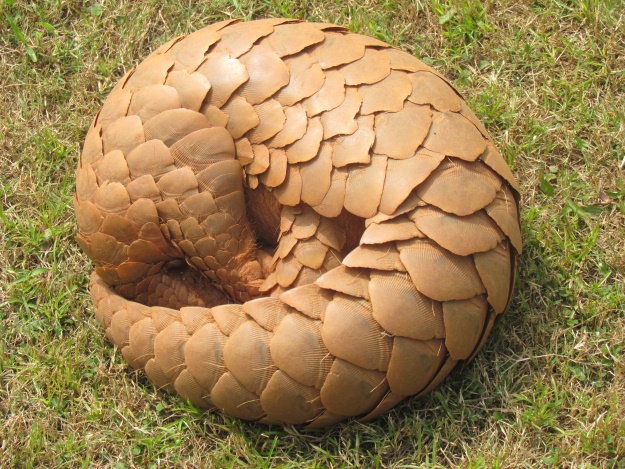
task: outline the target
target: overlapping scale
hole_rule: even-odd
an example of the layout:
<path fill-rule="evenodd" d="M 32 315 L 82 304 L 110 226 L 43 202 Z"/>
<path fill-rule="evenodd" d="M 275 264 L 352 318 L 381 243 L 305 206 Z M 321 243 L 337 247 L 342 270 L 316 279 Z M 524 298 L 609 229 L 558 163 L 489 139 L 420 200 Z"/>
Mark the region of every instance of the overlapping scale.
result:
<path fill-rule="evenodd" d="M 451 112 L 455 113 L 460 111 L 462 100 L 452 87 L 447 84 L 444 80 L 431 73 L 426 71 L 414 73 L 410 77 L 412 84 L 412 91 L 408 100 L 416 104 L 427 104 L 431 105 L 437 110 L 443 112 Z"/>
<path fill-rule="evenodd" d="M 324 41 L 322 45 L 318 46 L 312 50 L 310 55 L 317 60 L 323 69 L 329 69 L 361 59 L 365 53 L 365 47 L 363 43 L 352 36 L 346 36 L 336 33 L 326 33 Z"/>
<path fill-rule="evenodd" d="M 267 47 L 260 45 L 255 47 L 239 59 L 247 71 L 250 79 L 242 86 L 241 95 L 251 104 L 260 104 L 271 96 L 281 88 L 289 83 L 289 71 L 286 65 L 274 51 Z"/>
<path fill-rule="evenodd" d="M 474 213 L 490 204 L 494 200 L 501 185 L 501 179 L 482 165 L 469 165 L 461 160 L 453 159 L 446 159 L 435 171 L 430 174 L 427 180 L 418 187 L 416 193 L 424 201 L 435 206 L 448 213 L 464 216 Z"/>
<path fill-rule="evenodd" d="M 383 190 L 386 175 L 387 157 L 379 155 L 373 155 L 369 164 L 353 168 L 347 177 L 344 207 L 351 213 L 363 218 L 368 218 L 374 216 L 378 210 L 379 205 Z"/>
<path fill-rule="evenodd" d="M 521 232 L 518 220 L 518 209 L 516 201 L 511 191 L 505 187 L 501 187 L 492 203 L 485 207 L 485 210 L 488 214 L 497 224 L 501 229 L 509 238 L 512 244 L 520 254 L 522 247 Z"/>
<path fill-rule="evenodd" d="M 352 134 L 357 130 L 358 126 L 355 118 L 360 109 L 362 102 L 362 98 L 356 89 L 352 88 L 348 88 L 345 93 L 345 98 L 339 106 L 322 114 L 321 117 L 321 123 L 323 127 L 323 138 L 327 140 L 337 135 L 348 135 Z"/>
<path fill-rule="evenodd" d="M 355 416 L 365 414 L 373 409 L 388 390 L 388 386 L 384 372 L 364 369 L 340 359 L 336 359 L 320 391 L 321 402 L 329 412 L 345 416 Z"/>
<path fill-rule="evenodd" d="M 211 85 L 210 97 L 211 101 L 215 106 L 220 107 L 226 103 L 234 91 L 249 79 L 249 75 L 245 66 L 238 60 L 225 53 L 213 53 L 208 55 L 197 71 L 206 77 Z"/>
<path fill-rule="evenodd" d="M 393 393 L 407 396 L 416 394 L 422 391 L 431 383 L 445 358 L 446 352 L 441 340 L 421 341 L 400 337 L 394 339 L 392 355 L 387 375 L 389 386 Z"/>
<path fill-rule="evenodd" d="M 390 73 L 390 60 L 384 52 L 373 49 L 366 48 L 363 57 L 353 62 L 341 67 L 340 71 L 344 77 L 346 85 L 356 86 L 359 85 L 376 83 L 387 77 Z"/>
<path fill-rule="evenodd" d="M 330 144 L 324 144 L 315 158 L 300 165 L 300 173 L 302 177 L 302 201 L 306 203 L 310 206 L 315 206 L 322 202 L 328 191 L 331 185 L 332 179 L 332 148 Z"/>
<path fill-rule="evenodd" d="M 403 108 L 405 99 L 413 92 L 413 85 L 406 73 L 396 71 L 392 71 L 386 78 L 374 85 L 364 85 L 360 88 L 359 92 L 363 100 L 361 110 L 361 115 L 367 115 L 383 111 L 394 112 L 399 112 Z"/>
<path fill-rule="evenodd" d="M 486 150 L 486 141 L 476 128 L 466 119 L 462 116 L 456 113 L 449 112 L 435 113 L 432 119 L 432 125 L 427 137 L 423 143 L 424 147 L 432 151 L 455 157 L 472 162 Z M 453 132 L 454 138 L 448 138 Z"/>
<path fill-rule="evenodd" d="M 308 47 L 321 42 L 325 39 L 325 34 L 313 26 L 305 23 L 297 23 L 293 24 L 283 24 L 276 27 L 273 33 L 266 38 L 263 42 L 267 43 L 280 57 L 288 56 L 299 52 Z"/>
<path fill-rule="evenodd" d="M 432 300 L 419 292 L 410 278 L 405 274 L 394 272 L 376 272 L 371 274 L 371 280 L 369 284 L 369 291 L 373 312 L 373 316 L 380 325 L 390 334 L 425 341 L 445 337 L 445 331 L 441 306 L 438 302 Z"/>
<path fill-rule="evenodd" d="M 375 140 L 374 123 L 374 116 L 362 116 L 356 119 L 357 130 L 350 135 L 340 136 L 334 140 L 333 149 L 333 163 L 334 167 L 343 167 L 352 164 L 362 163 L 365 164 L 371 161 L 370 154 L 370 150 Z"/>
<path fill-rule="evenodd" d="M 323 384 L 332 364 L 333 360 L 321 338 L 321 322 L 310 319 L 303 315 L 295 313 L 286 316 L 276 329 L 270 344 L 272 358 L 277 367 L 301 384 L 319 389 Z"/>
<path fill-rule="evenodd" d="M 386 370 L 390 356 L 390 349 L 392 342 L 377 322 L 374 320 L 370 303 L 365 300 L 352 297 L 337 293 L 332 301 L 327 307 L 321 331 L 321 337 L 332 355 L 369 370 Z"/>
<path fill-rule="evenodd" d="M 239 418 L 247 420 L 258 420 L 264 417 L 265 413 L 260 403 L 259 397 L 255 394 L 249 391 L 240 383 L 236 379 L 230 372 L 226 372 L 220 378 L 213 388 L 210 394 L 210 398 L 217 408 L 224 412 Z"/>
<path fill-rule="evenodd" d="M 432 122 L 430 109 L 426 106 L 421 106 L 410 103 L 406 103 L 400 111 L 391 113 L 384 113 L 376 115 L 375 128 L 376 139 L 373 148 L 374 152 L 386 155 L 394 159 L 404 159 L 412 157 L 424 141 L 429 131 Z"/>
<path fill-rule="evenodd" d="M 154 85 L 140 89 L 132 94 L 132 98 L 128 110 L 128 115 L 138 115 L 143 123 L 154 117 L 164 111 L 173 109 L 177 109 L 181 107 L 181 100 L 176 89 L 169 86 L 161 85 Z"/>
<path fill-rule="evenodd" d="M 119 118 L 106 127 L 102 135 L 103 147 L 104 154 L 117 150 L 121 151 L 125 154 L 127 154 L 140 144 L 145 142 L 149 138 L 138 116 L 130 116 Z"/>
<path fill-rule="evenodd" d="M 269 146 L 273 148 L 282 148 L 302 138 L 306 132 L 308 121 L 305 110 L 303 109 L 301 105 L 294 105 L 284 109 L 285 120 L 283 128 L 271 139 Z"/>
<path fill-rule="evenodd" d="M 238 57 L 249 51 L 256 42 L 261 38 L 270 34 L 275 30 L 271 22 L 261 21 L 250 23 L 237 23 L 221 30 L 220 39 L 215 48 L 215 52 L 225 52 L 229 54 L 233 57 Z"/>
<path fill-rule="evenodd" d="M 309 54 L 298 54 L 292 57 L 284 59 L 284 61 L 289 70 L 289 83 L 276 94 L 276 99 L 284 106 L 291 106 L 297 103 L 319 91 L 325 82 L 326 77 L 319 63 Z"/>
<path fill-rule="evenodd" d="M 196 111 L 200 111 L 203 103 L 212 85 L 205 76 L 199 73 L 190 73 L 186 71 L 174 71 L 169 74 L 165 84 L 175 89 L 180 99 L 181 107 Z"/>
<path fill-rule="evenodd" d="M 308 387 L 289 377 L 289 375 L 281 371 L 277 371 L 273 375 L 261 396 L 261 405 L 265 411 L 279 422 L 295 424 L 302 424 L 310 421 L 322 412 L 323 408 L 318 391 L 312 387 Z"/>
<path fill-rule="evenodd" d="M 443 249 L 431 241 L 419 239 L 400 248 L 400 258 L 415 285 L 420 292 L 433 299 L 443 301 L 466 299 L 485 292 L 478 273 L 470 257 L 464 257 L 453 254 Z"/>
<path fill-rule="evenodd" d="M 493 249 L 487 252 L 477 253 L 473 256 L 476 268 L 485 287 L 488 301 L 496 313 L 502 313 L 505 309 L 508 303 L 511 293 L 512 287 L 511 283 L 512 277 L 512 271 L 511 258 L 513 257 L 507 242 L 502 242 Z"/>
<path fill-rule="evenodd" d="M 167 55 L 175 60 L 174 70 L 179 70 L 194 71 L 201 63 L 204 59 L 206 53 L 211 46 L 220 39 L 221 35 L 210 28 L 204 28 L 177 41 L 167 51 Z"/>
<path fill-rule="evenodd" d="M 488 305 L 484 296 L 477 296 L 468 300 L 452 301 L 443 302 L 443 314 L 445 322 L 445 329 L 446 333 L 445 344 L 450 355 L 454 360 L 466 359 L 470 356 L 480 339 L 483 331 L 488 309 Z"/>
<path fill-rule="evenodd" d="M 286 152 L 289 164 L 293 164 L 310 161 L 312 159 L 317 155 L 323 136 L 323 126 L 319 118 L 308 119 L 306 132 L 302 137 L 286 148 Z"/>
<path fill-rule="evenodd" d="M 325 80 L 321 88 L 305 100 L 303 101 L 303 105 L 309 117 L 313 117 L 323 112 L 332 110 L 339 106 L 345 99 L 345 80 L 343 74 L 335 70 L 325 71 Z"/>
<path fill-rule="evenodd" d="M 502 233 L 485 212 L 481 211 L 462 217 L 447 213 L 431 206 L 415 209 L 409 216 L 419 230 L 442 247 L 455 254 L 465 256 L 475 253 L 488 251 L 496 247 L 499 242 L 503 240 Z"/>

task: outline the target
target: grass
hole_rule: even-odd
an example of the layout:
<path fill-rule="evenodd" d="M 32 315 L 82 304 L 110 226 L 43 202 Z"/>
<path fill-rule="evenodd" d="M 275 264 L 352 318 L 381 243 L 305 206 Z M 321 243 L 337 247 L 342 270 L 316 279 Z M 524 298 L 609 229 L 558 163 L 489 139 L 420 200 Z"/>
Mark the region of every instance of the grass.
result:
<path fill-rule="evenodd" d="M 324 0 L 262 0 L 154 2 L 150 0 L 87 2 L 75 1 L 3 1 L 0 8 L 0 198 L 0 467 L 315 467 L 616 468 L 625 468 L 625 174 L 625 3 L 621 0 L 457 0 Z M 166 39 L 227 17 L 256 18 L 286 16 L 348 25 L 352 31 L 372 35 L 417 55 L 450 78 L 484 122 L 521 183 L 525 251 L 520 262 L 515 299 L 477 359 L 423 400 L 406 403 L 371 424 L 348 423 L 319 433 L 246 424 L 217 414 L 202 414 L 179 399 L 154 390 L 141 375 L 134 374 L 108 344 L 93 316 L 86 289 L 90 265 L 73 240 L 75 228 L 71 205 L 74 168 L 87 127 L 117 79 Z"/>

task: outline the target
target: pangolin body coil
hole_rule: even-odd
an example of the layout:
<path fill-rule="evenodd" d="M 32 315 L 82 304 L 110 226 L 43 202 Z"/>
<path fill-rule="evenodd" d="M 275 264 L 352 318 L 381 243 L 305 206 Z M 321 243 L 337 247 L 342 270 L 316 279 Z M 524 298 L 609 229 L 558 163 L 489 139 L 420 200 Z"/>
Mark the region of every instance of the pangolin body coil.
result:
<path fill-rule="evenodd" d="M 436 387 L 459 361 L 472 360 L 510 299 L 516 257 L 521 250 L 516 181 L 482 125 L 449 83 L 421 61 L 376 39 L 349 33 L 343 27 L 285 19 L 222 22 L 164 44 L 117 84 L 89 129 L 78 167 L 75 206 L 79 228 L 78 243 L 97 265 L 90 284 L 96 313 L 110 339 L 133 367 L 144 370 L 157 387 L 175 391 L 201 408 L 216 408 L 242 419 L 323 427 L 353 416 L 371 420 L 408 396 L 421 395 Z"/>

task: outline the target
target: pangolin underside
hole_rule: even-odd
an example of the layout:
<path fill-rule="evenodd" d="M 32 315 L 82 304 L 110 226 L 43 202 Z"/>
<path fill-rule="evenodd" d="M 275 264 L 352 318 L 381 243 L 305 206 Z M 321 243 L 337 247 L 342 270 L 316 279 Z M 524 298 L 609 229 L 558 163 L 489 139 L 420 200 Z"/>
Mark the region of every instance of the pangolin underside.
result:
<path fill-rule="evenodd" d="M 91 279 L 91 297 L 107 335 L 133 367 L 144 370 L 157 387 L 174 391 L 197 406 L 264 423 L 288 423 L 322 428 L 350 417 L 371 420 L 409 396 L 423 395 L 438 385 L 458 362 L 471 360 L 484 343 L 498 314 L 504 311 L 510 299 L 516 257 L 521 252 L 517 183 L 487 132 L 452 86 L 432 69 L 414 57 L 373 38 L 349 33 L 339 26 L 282 19 L 246 22 L 224 21 L 166 43 L 120 80 L 108 97 L 89 130 L 79 162 L 75 202 L 80 246 L 97 265 Z"/>

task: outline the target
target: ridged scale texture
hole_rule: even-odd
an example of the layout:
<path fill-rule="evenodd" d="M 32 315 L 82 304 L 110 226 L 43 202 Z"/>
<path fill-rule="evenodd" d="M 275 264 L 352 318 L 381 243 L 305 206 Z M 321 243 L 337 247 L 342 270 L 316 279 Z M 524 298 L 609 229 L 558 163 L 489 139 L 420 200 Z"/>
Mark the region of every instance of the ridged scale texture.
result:
<path fill-rule="evenodd" d="M 242 23 L 228 20 L 166 43 L 118 82 L 88 132 L 78 168 L 75 204 L 79 229 L 78 242 L 96 265 L 90 288 L 97 315 L 110 339 L 133 367 L 144 370 L 157 387 L 175 391 L 201 408 L 216 408 L 243 419 L 324 427 L 353 416 L 368 421 L 410 396 L 420 396 L 437 386 L 458 362 L 472 359 L 485 341 L 497 315 L 503 312 L 510 298 L 516 258 L 521 249 L 516 181 L 482 125 L 447 80 L 412 56 L 366 36 L 349 34 L 340 26 L 274 19 Z"/>

